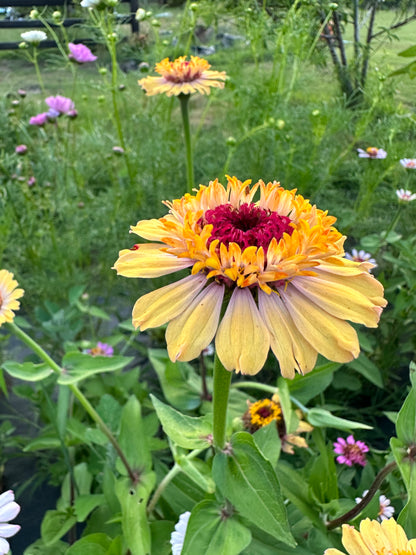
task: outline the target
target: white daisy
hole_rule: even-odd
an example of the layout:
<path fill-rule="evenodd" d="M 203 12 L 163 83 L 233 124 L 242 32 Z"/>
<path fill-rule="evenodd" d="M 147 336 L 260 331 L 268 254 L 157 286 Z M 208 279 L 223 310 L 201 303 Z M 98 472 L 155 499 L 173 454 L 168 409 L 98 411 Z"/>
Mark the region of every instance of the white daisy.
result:
<path fill-rule="evenodd" d="M 176 531 L 172 532 L 170 542 L 172 546 L 172 555 L 181 555 L 188 523 L 191 513 L 188 511 L 180 515 L 178 523 L 175 526 L 175 530 Z"/>
<path fill-rule="evenodd" d="M 14 500 L 14 495 L 13 491 L 9 490 L 0 495 L 0 555 L 5 555 L 10 551 L 10 546 L 6 539 L 15 535 L 20 529 L 20 525 L 9 524 L 9 521 L 15 518 L 20 511 L 20 507 Z"/>

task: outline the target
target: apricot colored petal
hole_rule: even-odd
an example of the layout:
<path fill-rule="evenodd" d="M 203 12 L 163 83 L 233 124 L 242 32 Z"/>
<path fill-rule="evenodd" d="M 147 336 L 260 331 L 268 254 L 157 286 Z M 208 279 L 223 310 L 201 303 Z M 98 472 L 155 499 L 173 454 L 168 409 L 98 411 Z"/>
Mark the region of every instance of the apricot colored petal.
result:
<path fill-rule="evenodd" d="M 166 338 L 168 353 L 172 361 L 188 361 L 198 357 L 202 350 L 206 348 L 212 341 L 217 330 L 220 316 L 224 293 L 224 286 L 214 282 L 204 289 L 189 305 L 184 312 L 180 314 L 169 323 L 166 332 Z"/>
<path fill-rule="evenodd" d="M 159 327 L 177 316 L 186 309 L 189 304 L 206 284 L 206 280 L 205 276 L 201 274 L 188 276 L 178 281 L 153 291 L 143 296 L 137 300 L 133 308 L 133 324 L 136 328 L 140 327 L 141 331 L 150 328 Z"/>
<path fill-rule="evenodd" d="M 290 284 L 282 295 L 283 300 L 291 316 L 296 327 L 304 337 L 315 349 L 329 360 L 337 362 L 348 362 L 359 355 L 359 345 L 357 335 L 354 329 L 345 321 L 333 316 L 318 306 L 294 288 Z"/>
<path fill-rule="evenodd" d="M 120 252 L 119 258 L 114 265 L 114 269 L 116 269 L 118 274 L 127 277 L 144 278 L 157 277 L 175 272 L 193 265 L 195 261 L 188 258 L 179 258 L 174 255 L 161 251 L 161 244 L 141 244 L 137 250 L 131 250 L 127 249 Z"/>
<path fill-rule="evenodd" d="M 408 544 L 408 540 L 405 532 L 403 528 L 392 518 L 382 521 L 380 526 L 388 541 L 387 546 L 396 550 L 405 552 Z"/>
<path fill-rule="evenodd" d="M 130 232 L 135 234 L 147 240 L 152 241 L 161 241 L 167 234 L 166 228 L 160 220 L 156 219 L 152 219 L 148 220 L 139 221 L 136 226 L 130 226 Z"/>
<path fill-rule="evenodd" d="M 351 277 L 347 279 L 345 285 L 338 284 L 319 276 L 298 276 L 291 281 L 292 285 L 298 290 L 327 312 L 339 318 L 366 325 L 368 327 L 376 327 L 379 320 L 382 309 L 371 302 L 368 298 L 361 293 L 356 291 L 348 286 L 348 283 L 357 278 Z"/>
<path fill-rule="evenodd" d="M 345 553 L 338 550 L 339 549 L 331 548 L 330 548 L 325 550 L 324 555 L 345 555 Z"/>
<path fill-rule="evenodd" d="M 376 551 L 369 548 L 360 533 L 352 526 L 343 524 L 342 529 L 342 541 L 343 545 L 346 549 L 349 555 L 376 555 Z M 366 521 L 362 521 L 361 524 Z"/>
<path fill-rule="evenodd" d="M 216 338 L 216 351 L 224 367 L 230 371 L 234 370 L 243 374 L 255 375 L 261 370 L 265 363 L 270 345 L 270 335 L 263 321 L 250 291 L 246 288 L 242 289 L 236 288 L 232 295 L 225 314 L 219 326 Z"/>
<path fill-rule="evenodd" d="M 314 368 L 317 356 L 317 352 L 297 330 L 290 315 L 278 294 L 274 293 L 268 295 L 259 289 L 259 308 L 262 318 L 270 332 L 272 350 L 279 362 L 281 372 L 283 377 L 292 379 L 296 371 L 303 374 L 309 372 Z"/>

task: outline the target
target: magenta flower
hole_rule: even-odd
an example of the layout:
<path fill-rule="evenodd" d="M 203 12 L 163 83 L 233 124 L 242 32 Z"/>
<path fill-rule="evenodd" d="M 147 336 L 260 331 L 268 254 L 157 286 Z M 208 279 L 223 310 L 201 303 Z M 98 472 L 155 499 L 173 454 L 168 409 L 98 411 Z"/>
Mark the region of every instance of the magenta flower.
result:
<path fill-rule="evenodd" d="M 41 126 L 46 125 L 44 124 L 48 122 L 48 115 L 47 111 L 39 114 L 30 118 L 29 123 L 31 125 Z"/>
<path fill-rule="evenodd" d="M 17 146 L 16 145 L 15 150 L 16 154 L 22 155 L 26 154 L 28 149 L 26 145 L 22 144 Z"/>
<path fill-rule="evenodd" d="M 369 451 L 369 449 L 363 441 L 355 441 L 354 437 L 351 434 L 346 440 L 342 438 L 337 438 L 337 442 L 334 443 L 334 453 L 339 455 L 336 459 L 339 464 L 345 464 L 350 467 L 354 464 L 358 464 L 362 466 L 366 465 L 365 453 Z"/>
<path fill-rule="evenodd" d="M 97 61 L 97 56 L 93 55 L 91 51 L 86 45 L 80 44 L 69 43 L 68 46 L 70 53 L 68 57 L 75 62 L 80 64 Z"/>
<path fill-rule="evenodd" d="M 48 117 L 57 117 L 62 114 L 66 114 L 75 108 L 73 101 L 69 98 L 58 95 L 54 97 L 52 96 L 45 99 L 46 104 L 49 106 Z"/>
<path fill-rule="evenodd" d="M 113 347 L 105 343 L 99 342 L 98 341 L 96 347 L 87 350 L 87 353 L 92 355 L 93 356 L 105 356 L 109 357 L 113 356 L 114 350 L 113 352 Z"/>

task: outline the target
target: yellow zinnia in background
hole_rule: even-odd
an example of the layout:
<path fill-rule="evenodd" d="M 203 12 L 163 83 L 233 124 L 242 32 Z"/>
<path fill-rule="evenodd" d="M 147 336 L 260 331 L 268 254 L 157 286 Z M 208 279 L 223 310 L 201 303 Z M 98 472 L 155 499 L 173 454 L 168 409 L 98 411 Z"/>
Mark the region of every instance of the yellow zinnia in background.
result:
<path fill-rule="evenodd" d="M 349 555 L 416 555 L 416 539 L 408 540 L 403 529 L 393 518 L 380 522 L 368 518 L 360 522 L 360 530 L 359 532 L 352 526 L 344 524 L 342 527 L 342 542 Z M 324 555 L 345 555 L 344 553 L 334 548 L 325 549 Z"/>
<path fill-rule="evenodd" d="M 22 289 L 17 289 L 18 282 L 12 278 L 14 277 L 12 273 L 4 269 L 0 271 L 0 326 L 6 322 L 11 323 L 13 320 L 15 315 L 13 311 L 19 310 L 20 302 L 17 300 L 23 296 L 24 292 Z"/>
<path fill-rule="evenodd" d="M 346 320 L 375 328 L 386 302 L 383 297 L 383 287 L 369 272 L 373 264 L 345 259 L 343 245 L 345 238 L 332 226 L 337 219 L 312 205 L 294 190 L 286 190 L 276 182 L 266 184 L 260 181 L 252 187 L 250 180 L 242 182 L 234 177 L 228 179 L 227 188 L 216 180 L 205 186 L 201 185 L 194 195 L 188 194 L 171 202 L 164 202 L 170 211 L 164 218 L 139 221 L 130 231 L 151 243 L 136 244 L 132 249 L 122 250 L 114 267 L 123 277 L 154 278 L 191 267 L 191 275 L 145 295 L 138 300 L 133 309 L 133 325 L 143 330 L 168 323 L 166 334 L 167 348 L 171 360 L 188 361 L 197 357 L 214 339 L 217 355 L 226 369 L 254 375 L 264 366 L 270 347 L 278 360 L 283 376 L 293 378 L 296 372 L 304 373 L 313 370 L 318 353 L 333 361 L 346 363 L 359 355 L 359 345 L 356 331 Z M 260 200 L 253 202 L 254 195 L 258 192 Z M 225 313 L 221 316 L 224 301 Z"/>
<path fill-rule="evenodd" d="M 155 70 L 161 76 L 149 76 L 138 81 L 139 85 L 145 90 L 147 95 L 150 96 L 163 93 L 169 96 L 184 94 L 188 95 L 196 92 L 209 95 L 211 87 L 223 88 L 227 73 L 223 72 L 210 70 L 210 65 L 207 60 L 192 55 L 190 60 L 186 60 L 186 55 L 171 61 L 167 58 L 156 64 Z"/>

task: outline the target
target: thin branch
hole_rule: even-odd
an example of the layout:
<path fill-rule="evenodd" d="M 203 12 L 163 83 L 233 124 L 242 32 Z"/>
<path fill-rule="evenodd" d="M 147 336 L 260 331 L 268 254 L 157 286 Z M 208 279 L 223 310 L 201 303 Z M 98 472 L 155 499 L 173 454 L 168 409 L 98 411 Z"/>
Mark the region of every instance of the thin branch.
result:
<path fill-rule="evenodd" d="M 335 34 L 338 40 L 338 46 L 340 53 L 342 65 L 346 68 L 348 65 L 342 34 L 339 17 L 337 12 L 335 10 L 333 13 L 333 18 L 334 24 Z"/>
<path fill-rule="evenodd" d="M 361 85 L 363 88 L 365 83 L 367 74 L 370 55 L 370 45 L 372 40 L 372 36 L 375 18 L 376 12 L 376 2 L 374 1 L 371 8 L 370 17 L 367 34 L 365 50 L 362 69 L 361 76 Z"/>
<path fill-rule="evenodd" d="M 367 506 L 374 496 L 382 482 L 383 482 L 386 476 L 397 467 L 397 463 L 394 461 L 384 467 L 376 476 L 372 484 L 367 493 L 358 504 L 349 511 L 343 515 L 331 521 L 326 524 L 326 529 L 331 530 L 351 520 L 355 517 Z"/>
<path fill-rule="evenodd" d="M 370 40 L 372 40 L 377 37 L 381 35 L 389 32 L 395 29 L 399 28 L 416 19 L 416 13 L 413 14 L 413 15 L 395 24 L 388 28 L 384 29 L 381 30 L 371 35 Z"/>

